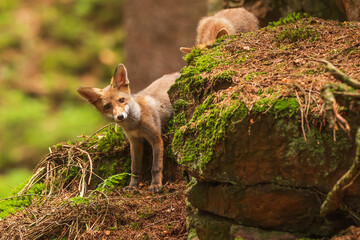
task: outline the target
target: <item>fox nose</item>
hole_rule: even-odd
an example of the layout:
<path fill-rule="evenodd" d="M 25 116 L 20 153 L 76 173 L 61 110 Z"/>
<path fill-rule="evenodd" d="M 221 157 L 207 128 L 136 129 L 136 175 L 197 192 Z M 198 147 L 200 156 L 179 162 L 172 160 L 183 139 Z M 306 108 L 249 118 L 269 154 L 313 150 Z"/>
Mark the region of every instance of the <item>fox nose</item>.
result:
<path fill-rule="evenodd" d="M 117 114 L 117 119 L 120 120 L 120 121 L 124 119 L 124 118 L 123 114 L 119 114 L 118 116 Z"/>

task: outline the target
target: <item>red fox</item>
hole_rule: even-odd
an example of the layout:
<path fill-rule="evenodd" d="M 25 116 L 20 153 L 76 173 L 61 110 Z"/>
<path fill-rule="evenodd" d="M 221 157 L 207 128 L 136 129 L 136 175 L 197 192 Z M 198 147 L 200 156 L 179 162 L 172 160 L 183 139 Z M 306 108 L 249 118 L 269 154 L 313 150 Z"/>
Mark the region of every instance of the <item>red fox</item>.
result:
<path fill-rule="evenodd" d="M 171 86 L 180 75 L 180 73 L 176 73 L 165 75 L 157 80 L 140 92 L 134 95 L 130 95 L 129 81 L 127 75 L 127 71 L 124 65 L 119 64 L 116 68 L 110 84 L 105 89 L 85 87 L 80 87 L 77 89 L 78 93 L 96 107 L 98 111 L 108 119 L 120 125 L 130 142 L 131 162 L 131 171 L 133 175 L 131 178 L 130 184 L 126 189 L 133 189 L 137 187 L 139 183 L 138 181 L 141 169 L 141 165 L 143 154 L 143 139 L 145 139 L 151 144 L 153 151 L 152 176 L 152 180 L 149 190 L 153 192 L 158 192 L 162 185 L 163 155 L 163 142 L 161 133 L 161 129 L 169 120 L 173 111 L 167 92 Z"/>
<path fill-rule="evenodd" d="M 195 46 L 200 48 L 204 48 L 208 45 L 212 43 L 217 39 L 225 35 L 234 35 L 241 32 L 245 32 L 254 31 L 259 29 L 259 25 L 258 20 L 254 15 L 243 8 L 234 8 L 232 9 L 228 9 L 222 10 L 217 13 L 213 16 L 203 18 L 199 21 L 197 29 L 197 36 Z M 191 48 L 185 47 L 181 47 L 180 50 L 185 53 L 191 52 Z"/>

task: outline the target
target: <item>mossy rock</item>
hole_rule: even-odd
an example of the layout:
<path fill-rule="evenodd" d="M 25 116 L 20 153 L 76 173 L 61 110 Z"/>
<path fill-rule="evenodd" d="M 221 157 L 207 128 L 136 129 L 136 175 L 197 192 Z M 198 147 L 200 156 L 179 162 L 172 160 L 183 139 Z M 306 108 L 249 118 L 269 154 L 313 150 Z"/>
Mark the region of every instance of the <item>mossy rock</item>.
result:
<path fill-rule="evenodd" d="M 341 212 L 340 222 L 328 222 L 320 216 L 319 211 L 324 196 L 351 165 L 355 154 L 355 145 L 354 136 L 360 125 L 360 111 L 352 111 L 350 105 L 340 108 L 341 113 L 348 121 L 352 130 L 349 135 L 341 131 L 334 132 L 325 123 L 320 90 L 327 83 L 336 83 L 335 79 L 328 75 L 319 63 L 303 55 L 337 58 L 332 49 L 336 48 L 345 49 L 356 44 L 355 40 L 339 44 L 334 38 L 343 36 L 349 31 L 358 34 L 357 23 L 342 24 L 313 18 L 295 18 L 290 21 L 255 32 L 246 33 L 221 39 L 204 49 L 195 49 L 184 58 L 188 65 L 181 70 L 181 75 L 169 92 L 175 113 L 173 120 L 175 132 L 172 144 L 172 149 L 178 163 L 197 179 L 197 183 L 188 190 L 187 197 L 193 208 L 248 226 L 258 227 L 280 231 L 288 231 L 307 236 L 328 236 L 352 223 L 347 212 Z M 360 212 L 360 208 L 355 202 L 360 196 L 360 181 L 356 181 L 348 190 L 345 201 L 353 211 Z M 351 53 L 344 52 L 342 58 L 346 58 L 346 65 L 341 61 L 336 62 L 346 72 L 353 72 L 359 58 L 355 60 Z M 277 208 L 277 204 L 282 201 L 287 206 L 287 210 Z M 257 219 L 253 218 L 254 210 L 260 208 Z M 303 209 L 294 203 L 302 203 L 308 209 Z M 251 200 L 255 193 L 260 202 Z M 261 216 L 261 202 L 264 216 Z M 198 234 L 201 229 L 195 227 Z"/>

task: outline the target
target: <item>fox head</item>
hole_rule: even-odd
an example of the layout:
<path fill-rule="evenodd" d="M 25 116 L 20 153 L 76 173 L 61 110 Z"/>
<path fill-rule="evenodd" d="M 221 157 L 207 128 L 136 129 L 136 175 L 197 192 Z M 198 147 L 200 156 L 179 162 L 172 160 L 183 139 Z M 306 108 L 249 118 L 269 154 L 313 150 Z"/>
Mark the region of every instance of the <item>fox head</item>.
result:
<path fill-rule="evenodd" d="M 119 123 L 126 120 L 129 115 L 130 108 L 132 103 L 132 99 L 130 94 L 129 81 L 127 75 L 127 70 L 123 64 L 119 64 L 116 68 L 113 76 L 111 80 L 110 85 L 102 89 L 98 88 L 84 87 L 79 87 L 77 90 L 80 95 L 96 107 L 98 111 L 104 115 L 108 120 L 117 122 Z"/>

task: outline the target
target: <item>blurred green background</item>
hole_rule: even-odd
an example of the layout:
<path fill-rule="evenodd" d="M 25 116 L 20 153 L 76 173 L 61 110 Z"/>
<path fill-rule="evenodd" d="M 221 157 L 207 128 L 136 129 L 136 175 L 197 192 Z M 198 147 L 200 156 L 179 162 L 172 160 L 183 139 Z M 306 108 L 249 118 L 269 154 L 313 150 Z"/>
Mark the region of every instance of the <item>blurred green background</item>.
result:
<path fill-rule="evenodd" d="M 115 65 L 123 60 L 123 43 L 124 35 L 122 14 L 123 10 L 123 0 L 34 0 L 30 1 L 10 0 L 0 0 L 0 198 L 8 196 L 14 187 L 30 176 L 33 168 L 47 152 L 49 147 L 61 141 L 76 140 L 79 135 L 90 134 L 107 123 L 98 112 L 77 94 L 76 87 L 81 86 L 93 86 L 102 87 L 106 86 L 112 74 Z"/>

